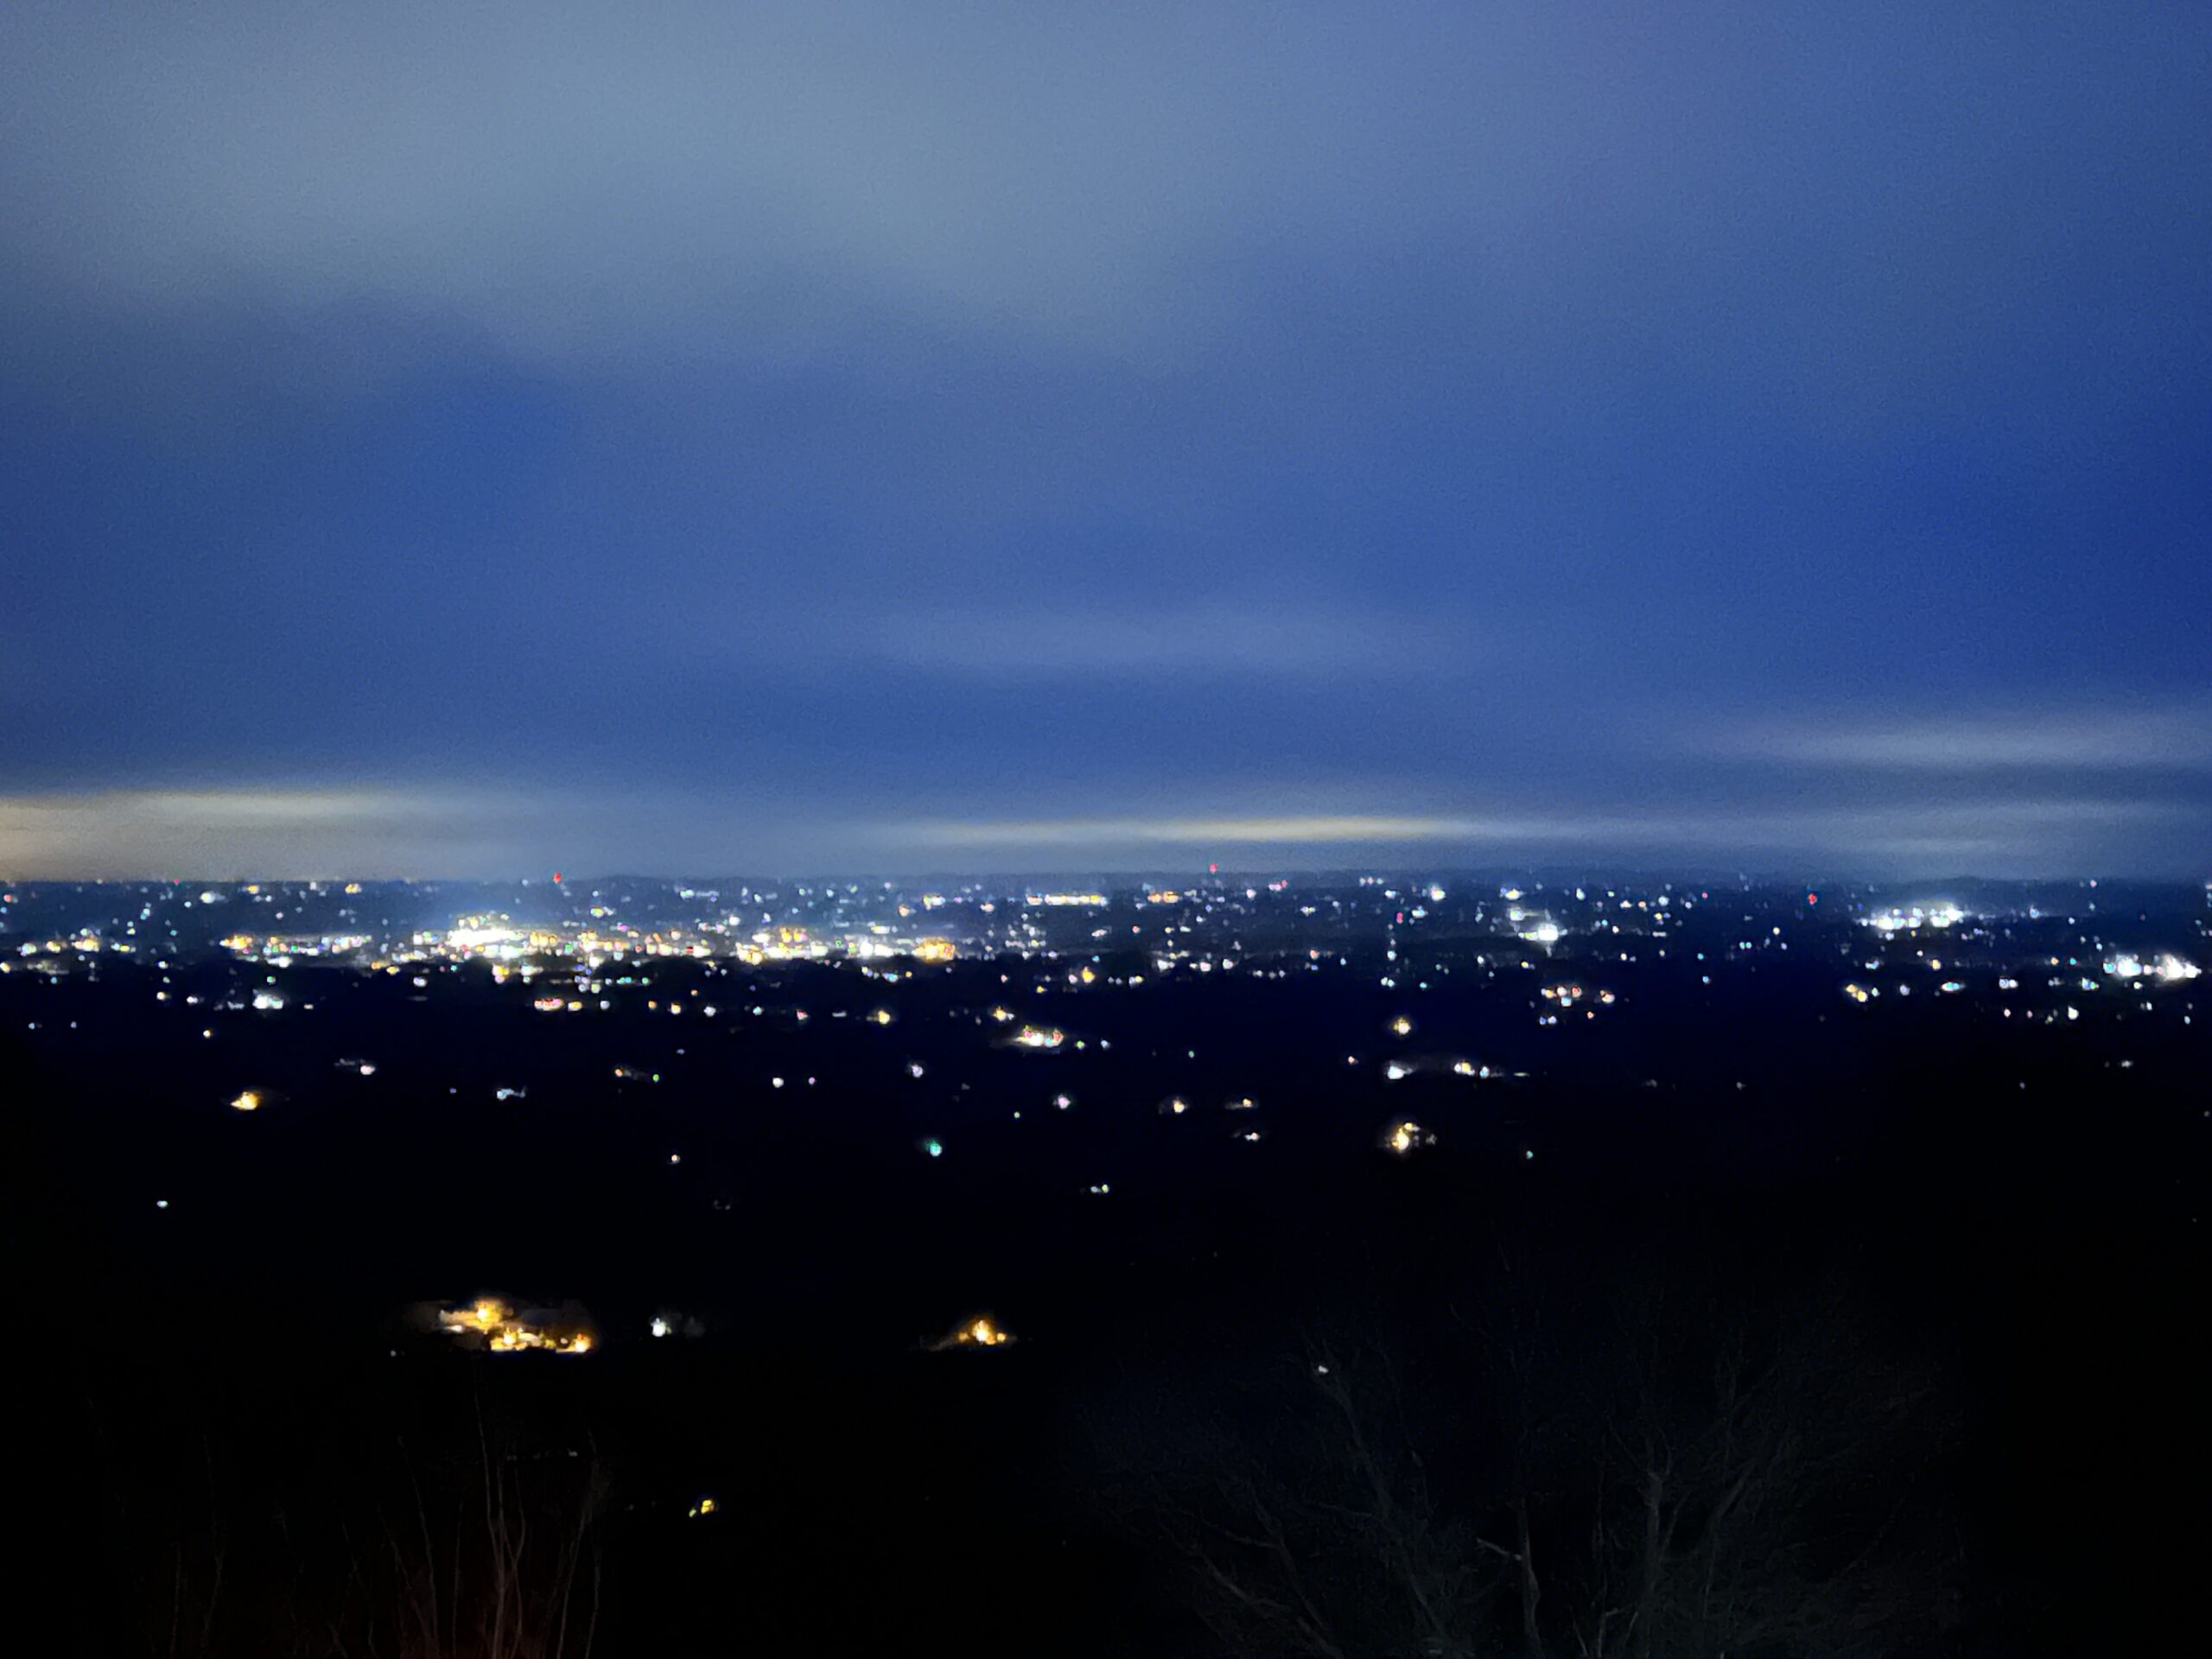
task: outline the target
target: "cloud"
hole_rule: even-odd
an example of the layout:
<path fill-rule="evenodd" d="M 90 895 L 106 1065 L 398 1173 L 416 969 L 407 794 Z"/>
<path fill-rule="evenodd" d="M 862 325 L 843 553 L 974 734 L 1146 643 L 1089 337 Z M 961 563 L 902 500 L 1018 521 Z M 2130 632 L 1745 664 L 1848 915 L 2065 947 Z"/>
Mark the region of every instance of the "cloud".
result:
<path fill-rule="evenodd" d="M 2212 769 L 2212 705 L 2171 705 L 1966 715 L 1940 714 L 1859 723 L 1845 717 L 1754 723 L 1725 733 L 1713 747 L 1723 753 L 1796 766 L 1863 767 L 1907 772 L 1966 772 L 2048 768 L 2082 772 Z"/>
<path fill-rule="evenodd" d="M 2069 797 L 2206 794 L 2202 712 L 1909 713 L 1958 683 L 2045 700 L 2117 663 L 2147 685 L 2202 685 L 2204 313 L 2207 7 L 2020 0 L 1997 31 L 1939 5 L 1636 8 L 995 3 L 279 5 L 270 0 L 14 0 L 0 25 L 0 791 L 17 791 L 0 865 L 387 870 L 860 868 L 929 844 L 866 813 L 950 824 L 948 863 L 1083 849 L 1110 859 L 1258 822 L 1284 847 L 1662 849 L 2095 859 L 2101 868 L 2177 868 L 2193 850 L 2180 812 L 2068 817 Z M 1651 743 L 1638 710 L 1812 710 Z M 383 784 L 290 815 L 254 779 L 337 777 Z M 1887 709 L 1820 712 L 1838 683 L 1892 688 Z M 546 785 L 531 804 L 470 783 L 521 769 Z M 189 806 L 139 788 L 152 779 L 226 785 Z M 23 791 L 104 786 L 98 810 Z"/>
<path fill-rule="evenodd" d="M 124 789 L 0 796 L 0 867 L 16 878 L 130 878 L 158 875 L 327 875 L 437 874 L 476 864 L 496 839 L 486 831 L 501 816 L 496 801 L 451 792 L 345 786 L 334 788 Z"/>
<path fill-rule="evenodd" d="M 2193 823 L 2198 809 L 2186 803 L 1998 797 L 1970 800 L 1815 808 L 1660 806 L 1640 811 L 1619 804 L 1509 813 L 1337 812 L 985 820 L 908 820 L 847 827 L 852 839 L 946 855 L 1141 857 L 1173 852 L 1332 849 L 1386 860 L 1420 849 L 1423 856 L 1585 860 L 1599 866 L 1611 858 L 1763 860 L 1775 865 L 1812 861 L 1832 868 L 1936 874 L 2052 873 L 2092 867 L 2099 849 Z"/>
<path fill-rule="evenodd" d="M 1428 673 L 1475 654 L 1471 642 L 1456 642 L 1433 620 L 1347 609 L 1327 612 L 1224 600 L 1204 604 L 1136 603 L 1114 609 L 1023 605 L 950 609 L 874 625 L 880 658 L 899 666 L 933 671 L 1050 677 L 1186 671 L 1285 677 L 1328 670 L 1381 677 Z"/>
<path fill-rule="evenodd" d="M 1623 860 L 1910 874 L 2059 874 L 2100 868 L 2105 853 L 2125 849 L 2139 867 L 2194 872 L 2202 862 L 2201 804 L 2010 797 L 1820 807 L 1696 807 L 1678 802 L 1557 804 L 1501 810 L 1251 810 L 1027 817 L 851 816 L 850 810 L 715 791 L 595 788 L 542 781 L 507 785 L 242 787 L 219 790 L 126 789 L 0 795 L 0 871 L 15 879 L 509 876 L 535 869 L 710 875 L 1128 867 L 1216 856 L 1363 861 L 1478 860 L 1605 864 Z"/>
<path fill-rule="evenodd" d="M 805 353 L 824 331 L 905 315 L 1115 353 L 1206 307 L 1174 270 L 1226 226 L 1247 229 L 1313 212 L 1346 227 L 1419 211 L 1363 186 L 1452 90 L 1450 67 L 1383 51 L 1342 53 L 1270 13 L 1257 36 L 1167 7 L 1073 16 L 1015 6 L 932 15 L 894 3 L 829 9 L 655 4 L 614 15 L 587 3 L 486 4 L 395 18 L 393 7 L 299 14 L 251 4 L 185 9 L 25 1 L 0 35 L 0 82 L 20 142 L 3 174 L 19 276 L 52 294 L 93 294 L 118 314 L 238 302 L 305 315 L 367 303 L 470 326 L 521 356 L 569 363 L 715 340 Z M 1345 94 L 1347 81 L 1377 94 L 1366 118 L 1315 124 L 1312 112 Z"/>
<path fill-rule="evenodd" d="M 1287 845 L 1470 840 L 1484 836 L 1486 827 L 1472 820 L 1443 817 L 1370 815 L 1289 816 L 1248 817 L 1052 819 L 1029 821 L 928 821 L 889 827 L 890 838 L 933 845 L 980 849 L 1001 847 L 1105 847 L 1126 845 Z"/>
<path fill-rule="evenodd" d="M 1448 301 L 1460 327 L 1416 331 L 1425 351 L 1470 335 L 1556 385 L 1559 346 L 1608 385 L 1627 356 L 1664 361 L 1681 346 L 1656 314 L 1680 305 L 1726 316 L 1769 398 L 1796 386 L 1806 403 L 2011 360 L 2040 333 L 2038 299 L 2145 319 L 2194 290 L 2107 237 L 2073 252 L 2050 214 L 2189 222 L 2199 23 L 2104 6 L 2055 54 L 2033 22 L 1996 35 L 1915 5 L 1744 23 L 1738 7 L 1688 7 L 1658 25 L 1567 9 L 1414 7 L 1375 16 L 1250 4 L 730 6 L 683 0 L 613 9 L 573 0 L 435 8 L 19 0 L 0 11 L 0 203 L 10 228 L 0 266 L 16 307 L 213 332 L 237 311 L 301 325 L 367 312 L 482 340 L 519 359 L 588 371 L 729 351 L 775 361 L 869 353 L 909 325 L 991 339 L 1010 353 L 1139 361 L 1170 375 L 1224 330 L 1293 327 L 1311 350 L 1355 346 L 1405 297 Z M 2168 124 L 2171 164 L 2141 166 L 2142 133 Z M 2028 170 L 2036 212 L 2010 200 Z M 2118 344 L 2156 351 L 2151 327 Z"/>

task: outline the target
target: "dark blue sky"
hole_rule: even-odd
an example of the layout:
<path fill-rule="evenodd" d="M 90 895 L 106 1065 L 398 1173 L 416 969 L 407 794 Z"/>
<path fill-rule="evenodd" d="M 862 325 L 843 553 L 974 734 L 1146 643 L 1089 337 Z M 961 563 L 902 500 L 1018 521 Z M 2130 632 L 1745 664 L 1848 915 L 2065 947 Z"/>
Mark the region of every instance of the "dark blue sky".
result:
<path fill-rule="evenodd" d="M 5 874 L 864 870 L 1610 860 L 1827 871 L 2207 874 L 2212 822 L 2212 8 L 2190 3 L 1249 5 L 170 5 L 16 0 L 0 20 L 0 863 Z"/>

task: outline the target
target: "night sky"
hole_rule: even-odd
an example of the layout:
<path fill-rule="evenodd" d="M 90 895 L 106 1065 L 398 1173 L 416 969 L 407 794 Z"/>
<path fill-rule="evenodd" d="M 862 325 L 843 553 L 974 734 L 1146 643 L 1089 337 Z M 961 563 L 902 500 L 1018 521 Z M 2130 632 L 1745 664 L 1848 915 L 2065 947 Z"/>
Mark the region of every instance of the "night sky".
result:
<path fill-rule="evenodd" d="M 2208 874 L 2212 818 L 2212 8 L 2200 3 L 1345 4 L 205 5 L 11 0 L 0 22 L 0 874 L 32 875 L 851 872 L 1606 862 L 1884 874 Z"/>

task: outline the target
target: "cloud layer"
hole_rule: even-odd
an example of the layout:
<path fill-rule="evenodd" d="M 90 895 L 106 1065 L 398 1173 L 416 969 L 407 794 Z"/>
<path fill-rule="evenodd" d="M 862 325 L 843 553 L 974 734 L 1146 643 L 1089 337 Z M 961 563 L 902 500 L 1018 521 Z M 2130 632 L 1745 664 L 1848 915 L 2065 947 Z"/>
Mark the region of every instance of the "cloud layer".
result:
<path fill-rule="evenodd" d="M 1584 849 L 2189 871 L 2207 861 L 2209 657 L 2212 388 L 2210 11 L 2128 1 L 2023 0 L 2000 18 L 1924 5 L 1635 8 L 703 4 L 282 7 L 264 1 L 20 0 L 0 26 L 0 796 L 16 803 L 0 867 L 365 862 L 422 872 L 509 864 L 755 869 L 823 860 L 1152 857 L 1195 825 L 1274 823 L 1257 848 Z M 279 809 L 300 788 L 346 804 L 353 826 Z M 1299 831 L 1344 820 L 1453 826 L 1433 835 Z M 262 804 L 226 826 L 184 799 Z M 562 808 L 525 823 L 503 779 Z"/>
<path fill-rule="evenodd" d="M 1723 738 L 1722 749 L 1758 758 L 1804 766 L 1845 766 L 1954 774 L 2042 769 L 2103 772 L 2136 770 L 2196 772 L 2212 769 L 2212 705 L 2145 705 L 2131 701 L 2110 709 L 2065 709 L 1963 717 L 1945 714 L 1864 724 L 1847 719 L 1748 726 Z"/>

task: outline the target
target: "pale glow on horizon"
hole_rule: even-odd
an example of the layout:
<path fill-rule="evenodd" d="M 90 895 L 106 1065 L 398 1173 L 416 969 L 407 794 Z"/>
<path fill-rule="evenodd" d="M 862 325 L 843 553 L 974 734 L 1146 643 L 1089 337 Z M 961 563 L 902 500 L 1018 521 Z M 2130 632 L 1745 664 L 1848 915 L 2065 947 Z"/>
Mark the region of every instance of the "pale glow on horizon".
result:
<path fill-rule="evenodd" d="M 1069 845 L 1112 842 L 1289 843 L 1480 838 L 1510 830 L 1541 829 L 1535 825 L 1503 826 L 1452 817 L 1350 814 L 1268 817 L 1081 819 L 962 823 L 946 820 L 906 826 L 909 838 L 969 846 L 1034 844 Z"/>
<path fill-rule="evenodd" d="M 2198 702 L 2135 706 L 2088 706 L 2029 713 L 1939 710 L 1914 715 L 1859 721 L 1834 717 L 1753 722 L 1719 734 L 1713 746 L 1726 753 L 1795 764 L 1827 764 L 1914 771 L 1962 771 L 2049 767 L 2096 770 L 2152 767 L 2188 771 L 2212 768 L 2212 706 Z"/>
<path fill-rule="evenodd" d="M 2171 800 L 2009 798 L 1700 812 L 1678 804 L 1637 811 L 1631 802 L 1523 804 L 1490 816 L 1469 810 L 1147 812 L 1055 817 L 853 817 L 849 804 L 787 800 L 766 817 L 725 811 L 721 798 L 596 781 L 572 787 L 486 777 L 454 782 L 246 785 L 213 789 L 117 788 L 0 794 L 0 872 L 13 880 L 510 879 L 559 865 L 675 873 L 730 868 L 743 849 L 768 861 L 890 874 L 918 870 L 1134 869 L 1158 852 L 1240 855 L 1238 849 L 1453 847 L 1471 855 L 1560 850 L 1614 857 L 1847 857 L 1856 865 L 1921 879 L 2050 876 L 2089 866 L 2100 844 L 2156 828 L 2167 836 L 2193 817 L 2189 803 Z"/>
<path fill-rule="evenodd" d="M 494 793 L 352 784 L 334 785 L 257 785 L 204 789 L 121 788 L 0 795 L 0 866 L 20 878 L 146 878 L 166 874 L 301 879 L 416 874 L 396 865 L 396 843 L 450 842 L 501 810 L 511 814 L 525 804 Z"/>

